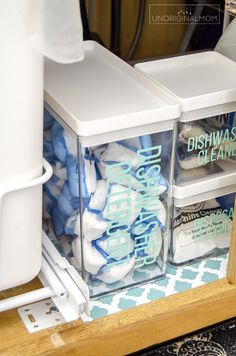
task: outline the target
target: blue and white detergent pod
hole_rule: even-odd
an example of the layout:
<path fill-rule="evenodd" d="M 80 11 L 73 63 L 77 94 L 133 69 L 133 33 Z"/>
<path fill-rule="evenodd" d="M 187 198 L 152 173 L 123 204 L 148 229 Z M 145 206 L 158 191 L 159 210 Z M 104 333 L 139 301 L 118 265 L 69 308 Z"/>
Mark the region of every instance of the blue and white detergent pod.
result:
<path fill-rule="evenodd" d="M 81 63 L 63 66 L 58 65 L 50 61 L 46 62 L 45 79 L 45 103 L 44 155 L 53 167 L 54 175 L 44 187 L 44 225 L 47 233 L 58 249 L 82 276 L 89 287 L 91 296 L 95 297 L 164 276 L 166 265 L 170 233 L 171 187 L 173 176 L 173 127 L 180 114 L 180 106 L 172 96 L 117 57 L 96 43 L 89 41 L 84 43 L 85 58 Z"/>
<path fill-rule="evenodd" d="M 166 256 L 168 233 L 167 208 L 168 186 L 168 171 L 162 172 L 162 161 L 164 155 L 166 167 L 166 157 L 171 155 L 171 145 L 165 145 L 165 153 L 162 146 L 157 144 L 159 134 L 145 135 L 89 147 L 83 147 L 76 138 L 72 136 L 45 110 L 44 151 L 45 158 L 51 163 L 54 173 L 51 179 L 44 186 L 44 217 L 48 226 L 52 228 L 56 243 L 67 258 L 84 276 L 89 285 L 97 285 L 99 281 L 106 285 L 116 285 L 117 281 L 123 286 L 163 274 Z M 172 132 L 164 132 L 169 138 L 170 144 Z"/>

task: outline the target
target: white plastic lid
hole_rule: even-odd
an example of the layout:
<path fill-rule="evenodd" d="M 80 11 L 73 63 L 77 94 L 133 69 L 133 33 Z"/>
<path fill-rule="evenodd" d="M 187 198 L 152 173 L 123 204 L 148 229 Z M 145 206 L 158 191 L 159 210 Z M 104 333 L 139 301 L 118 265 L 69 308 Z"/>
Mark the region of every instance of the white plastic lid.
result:
<path fill-rule="evenodd" d="M 191 111 L 236 101 L 236 63 L 220 54 L 213 51 L 208 51 L 200 53 L 182 56 L 136 64 L 135 68 L 147 75 L 158 84 L 162 85 L 174 95 L 179 101 L 183 112 Z"/>
<path fill-rule="evenodd" d="M 236 192 L 236 169 L 231 168 L 236 167 L 236 163 L 230 163 L 226 161 L 221 161 L 220 164 L 221 168 L 226 172 L 231 169 L 231 173 L 224 173 L 226 174 L 219 173 L 210 178 L 207 176 L 201 179 L 196 180 L 191 183 L 184 183 L 176 185 L 173 185 L 173 189 L 174 205 L 180 207 L 181 207 L 193 204 L 220 196 Z"/>
<path fill-rule="evenodd" d="M 189 205 L 191 205 L 202 202 L 219 197 L 234 193 L 236 193 L 236 184 L 234 185 L 228 186 L 220 188 L 216 190 L 212 190 L 207 192 L 208 193 L 204 193 L 183 199 L 179 199 L 175 198 L 174 201 L 174 206 L 177 207 L 185 207 Z"/>
<path fill-rule="evenodd" d="M 140 73 L 136 71 L 130 66 L 110 52 L 95 42 L 87 40 L 84 44 L 85 57 L 83 61 L 75 64 L 60 64 L 47 60 L 45 66 L 45 101 L 66 123 L 78 136 L 89 136 L 151 124 L 165 122 L 170 120 L 170 129 L 173 128 L 173 120 L 180 116 L 180 107 L 178 103 L 171 95 Z"/>

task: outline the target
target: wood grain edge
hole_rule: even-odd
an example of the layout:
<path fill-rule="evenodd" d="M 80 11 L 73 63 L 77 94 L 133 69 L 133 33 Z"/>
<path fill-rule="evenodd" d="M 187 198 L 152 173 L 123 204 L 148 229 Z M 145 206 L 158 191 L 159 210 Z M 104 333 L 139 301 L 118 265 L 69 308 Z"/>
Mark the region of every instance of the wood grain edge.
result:
<path fill-rule="evenodd" d="M 116 314 L 94 322 L 77 331 L 78 333 L 77 341 L 66 347 L 61 348 L 56 355 L 74 354 L 91 355 L 123 355 L 140 350 L 149 346 L 160 343 L 208 326 L 230 318 L 236 316 L 236 288 L 228 283 L 227 278 L 204 286 L 200 287 L 190 291 L 178 294 Z"/>
<path fill-rule="evenodd" d="M 236 285 L 236 208 L 235 210 L 236 205 L 235 203 L 234 210 L 234 217 L 232 226 L 231 241 L 230 246 L 228 263 L 227 272 L 227 278 L 229 281 L 229 283 Z"/>

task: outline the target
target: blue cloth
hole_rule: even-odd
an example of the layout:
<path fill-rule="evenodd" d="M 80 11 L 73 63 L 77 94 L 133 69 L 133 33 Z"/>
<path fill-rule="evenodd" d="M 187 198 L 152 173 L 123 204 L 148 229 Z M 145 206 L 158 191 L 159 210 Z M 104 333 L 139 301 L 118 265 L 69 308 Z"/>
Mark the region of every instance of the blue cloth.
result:
<path fill-rule="evenodd" d="M 79 199 L 75 197 L 72 196 L 67 182 L 66 181 L 63 187 L 62 192 L 57 201 L 57 206 L 59 210 L 63 216 L 66 220 L 75 213 L 73 212 L 79 209 Z"/>
<path fill-rule="evenodd" d="M 44 138 L 43 145 L 44 158 L 51 164 L 54 164 L 55 160 L 55 156 L 52 144 L 52 142 Z"/>
<path fill-rule="evenodd" d="M 220 205 L 223 210 L 227 210 L 229 213 L 230 209 L 232 209 L 234 208 L 235 194 L 236 193 L 231 193 L 233 194 L 228 194 L 228 195 L 216 198 L 217 201 Z"/>
<path fill-rule="evenodd" d="M 60 180 L 57 176 L 53 175 L 52 176 L 49 181 L 44 184 L 43 188 L 44 190 L 47 194 L 49 198 L 55 202 L 56 202 L 61 193 L 60 189 L 60 185 L 61 181 Z"/>
<path fill-rule="evenodd" d="M 54 207 L 52 211 L 52 220 L 54 232 L 57 238 L 64 234 L 64 227 L 66 223 L 66 217 L 61 214 L 60 210 L 56 207 Z"/>
<path fill-rule="evenodd" d="M 51 114 L 44 108 L 44 129 L 46 130 L 50 128 L 53 124 L 55 121 L 55 120 Z"/>
<path fill-rule="evenodd" d="M 67 153 L 65 140 L 64 135 L 64 129 L 56 122 L 52 125 L 51 132 L 52 144 L 56 158 L 60 160 L 61 162 L 65 164 L 66 160 L 66 157 Z"/>
<path fill-rule="evenodd" d="M 68 179 L 68 183 L 71 194 L 75 197 L 79 197 L 79 178 L 78 163 L 77 159 L 75 159 L 70 155 L 69 155 L 66 160 L 66 166 Z"/>

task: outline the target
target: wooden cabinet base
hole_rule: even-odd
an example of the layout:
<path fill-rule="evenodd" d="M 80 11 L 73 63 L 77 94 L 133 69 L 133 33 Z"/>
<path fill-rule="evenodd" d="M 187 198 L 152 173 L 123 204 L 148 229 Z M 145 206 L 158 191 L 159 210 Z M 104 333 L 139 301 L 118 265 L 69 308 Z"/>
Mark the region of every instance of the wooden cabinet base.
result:
<path fill-rule="evenodd" d="M 111 315 L 87 324 L 78 321 L 42 331 L 32 335 L 28 333 L 15 310 L 0 314 L 0 355 L 9 356 L 18 355 L 78 355 L 124 355 L 147 347 L 154 344 L 160 343 L 236 316 L 236 287 L 229 283 L 226 278 L 182 293 L 170 296 L 166 298 Z M 38 281 L 32 283 L 38 286 Z"/>

